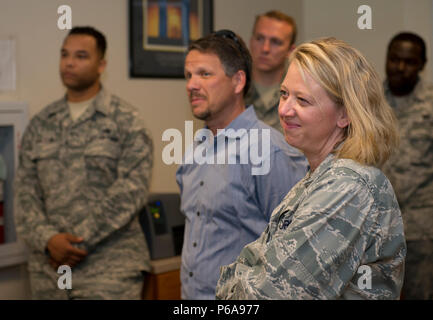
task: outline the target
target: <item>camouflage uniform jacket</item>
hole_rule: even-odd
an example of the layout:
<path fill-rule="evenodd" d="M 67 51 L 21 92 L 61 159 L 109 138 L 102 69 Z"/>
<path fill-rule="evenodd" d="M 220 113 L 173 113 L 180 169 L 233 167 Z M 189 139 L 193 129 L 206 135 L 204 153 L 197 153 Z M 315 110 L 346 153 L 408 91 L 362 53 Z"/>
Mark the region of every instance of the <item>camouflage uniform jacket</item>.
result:
<path fill-rule="evenodd" d="M 272 99 L 272 103 L 267 107 L 264 102 L 261 98 L 253 82 L 252 81 L 251 87 L 247 94 L 245 98 L 245 103 L 248 105 L 253 105 L 258 118 L 284 135 L 284 133 L 280 123 L 278 111 L 278 107 L 280 98 L 280 90 L 275 91 Z"/>
<path fill-rule="evenodd" d="M 309 172 L 287 195 L 279 206 L 275 208 L 268 226 L 259 239 L 244 247 L 235 263 L 222 267 L 217 289 L 217 298 L 224 299 L 399 299 L 404 273 L 404 263 L 406 251 L 402 219 L 396 198 L 389 182 L 380 170 L 372 167 L 362 166 L 351 160 L 344 159 L 334 160 L 334 155 L 329 155 L 313 173 Z M 358 268 L 364 265 L 371 271 L 371 288 L 361 276 L 365 275 L 364 271 L 360 274 Z"/>
<path fill-rule="evenodd" d="M 386 82 L 385 85 L 385 94 L 388 102 L 394 110 L 399 123 L 401 140 L 399 148 L 385 165 L 383 171 L 394 187 L 402 212 L 407 240 L 433 240 L 433 86 L 420 80 L 411 94 L 405 97 L 404 101 L 397 104 L 397 99 L 390 91 Z"/>
<path fill-rule="evenodd" d="M 29 270 L 37 272 L 46 270 L 47 261 L 46 244 L 53 235 L 66 232 L 84 238 L 84 243 L 77 245 L 90 253 L 74 270 L 74 277 L 82 272 L 88 276 L 95 272 L 130 272 L 140 270 L 148 270 L 150 265 L 148 249 L 138 219 L 138 210 L 143 207 L 147 197 L 153 157 L 153 142 L 139 119 L 136 109 L 102 89 L 89 107 L 74 123 L 70 116 L 66 97 L 48 106 L 32 119 L 23 136 L 20 153 L 19 166 L 15 182 L 16 212 L 16 226 L 20 237 L 24 239 L 30 249 Z"/>

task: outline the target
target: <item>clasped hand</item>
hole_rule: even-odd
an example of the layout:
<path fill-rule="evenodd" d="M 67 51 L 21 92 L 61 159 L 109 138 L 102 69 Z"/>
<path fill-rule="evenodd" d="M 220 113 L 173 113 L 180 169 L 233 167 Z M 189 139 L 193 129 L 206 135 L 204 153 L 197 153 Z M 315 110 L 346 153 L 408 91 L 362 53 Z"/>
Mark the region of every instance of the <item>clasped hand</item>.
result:
<path fill-rule="evenodd" d="M 75 266 L 85 258 L 88 254 L 86 250 L 82 250 L 72 245 L 75 243 L 81 243 L 84 239 L 81 237 L 77 237 L 71 234 L 67 233 L 59 233 L 50 238 L 47 244 L 47 248 L 50 254 L 49 264 L 53 267 L 56 271 L 60 265 L 68 265 L 71 267 Z"/>

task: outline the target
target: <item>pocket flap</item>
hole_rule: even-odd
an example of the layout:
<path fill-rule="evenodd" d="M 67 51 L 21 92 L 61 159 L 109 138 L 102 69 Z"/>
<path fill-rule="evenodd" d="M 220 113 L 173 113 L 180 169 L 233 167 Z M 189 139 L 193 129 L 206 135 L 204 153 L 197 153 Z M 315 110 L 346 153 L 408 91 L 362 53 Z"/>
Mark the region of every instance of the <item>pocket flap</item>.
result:
<path fill-rule="evenodd" d="M 33 152 L 33 160 L 54 158 L 58 157 L 59 149 L 59 143 L 57 142 L 50 142 L 48 143 L 38 143 L 35 147 L 34 151 Z"/>
<path fill-rule="evenodd" d="M 120 157 L 121 149 L 119 143 L 112 141 L 108 139 L 99 139 L 94 141 L 93 141 L 86 147 L 85 152 L 84 151 L 85 156 L 95 156 L 106 157 L 114 159 L 118 159 Z"/>

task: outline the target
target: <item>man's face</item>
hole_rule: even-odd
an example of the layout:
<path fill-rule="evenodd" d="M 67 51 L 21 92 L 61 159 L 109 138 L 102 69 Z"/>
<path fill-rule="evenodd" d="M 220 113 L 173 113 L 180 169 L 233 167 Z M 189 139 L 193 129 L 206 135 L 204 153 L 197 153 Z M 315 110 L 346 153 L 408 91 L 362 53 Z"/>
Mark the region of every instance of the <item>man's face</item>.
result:
<path fill-rule="evenodd" d="M 424 63 L 421 57 L 421 48 L 417 45 L 409 41 L 396 41 L 391 46 L 387 55 L 386 72 L 389 85 L 391 91 L 394 95 L 401 96 L 409 94 L 413 89 L 417 81 L 418 73 L 424 68 Z"/>
<path fill-rule="evenodd" d="M 185 60 L 185 65 L 184 70 L 187 83 L 186 87 L 193 114 L 196 118 L 207 122 L 217 120 L 225 116 L 231 107 L 236 95 L 236 85 L 232 77 L 227 76 L 220 60 L 217 55 L 210 53 L 203 53 L 196 50 L 191 50 L 188 54 Z"/>
<path fill-rule="evenodd" d="M 99 78 L 105 67 L 105 60 L 101 59 L 100 53 L 98 52 L 95 38 L 88 35 L 70 35 L 65 40 L 61 49 L 60 68 L 60 73 L 63 84 L 69 89 L 79 91 L 87 89 L 99 81 Z"/>
<path fill-rule="evenodd" d="M 253 61 L 254 68 L 263 72 L 272 72 L 284 68 L 286 60 L 291 50 L 291 43 L 293 32 L 293 27 L 286 22 L 267 17 L 261 17 L 257 22 L 256 26 L 250 41 L 250 49 Z"/>

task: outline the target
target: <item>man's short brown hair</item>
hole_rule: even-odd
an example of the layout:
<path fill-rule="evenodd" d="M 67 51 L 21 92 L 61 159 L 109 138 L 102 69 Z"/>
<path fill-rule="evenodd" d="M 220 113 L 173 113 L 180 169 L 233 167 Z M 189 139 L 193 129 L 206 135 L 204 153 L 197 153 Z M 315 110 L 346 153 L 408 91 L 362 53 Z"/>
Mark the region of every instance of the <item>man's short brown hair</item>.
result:
<path fill-rule="evenodd" d="M 240 36 L 236 34 L 232 31 L 227 29 L 223 29 L 210 34 L 191 43 L 188 48 L 187 55 L 191 50 L 196 50 L 202 53 L 211 53 L 216 55 L 219 59 L 227 76 L 231 77 L 240 70 L 244 71 L 246 78 L 246 82 L 243 91 L 244 97 L 250 88 L 251 81 L 252 57 L 246 45 Z"/>
<path fill-rule="evenodd" d="M 296 39 L 297 32 L 297 28 L 295 20 L 291 17 L 280 11 L 276 10 L 272 10 L 260 15 L 257 15 L 255 20 L 253 30 L 253 34 L 255 31 L 256 25 L 260 18 L 265 17 L 266 17 L 280 21 L 286 22 L 287 24 L 291 26 L 293 30 L 290 45 L 292 45 L 295 43 Z"/>

